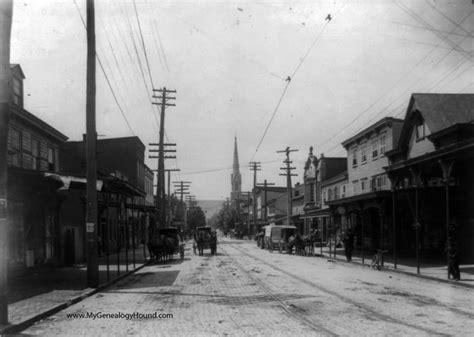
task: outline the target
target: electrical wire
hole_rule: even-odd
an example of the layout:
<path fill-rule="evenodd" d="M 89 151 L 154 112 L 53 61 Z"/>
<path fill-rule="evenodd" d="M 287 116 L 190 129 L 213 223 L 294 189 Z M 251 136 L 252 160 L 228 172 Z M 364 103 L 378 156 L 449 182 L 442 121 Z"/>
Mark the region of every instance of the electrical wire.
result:
<path fill-rule="evenodd" d="M 266 135 L 273 120 L 286 93 L 290 83 L 294 78 L 300 68 L 321 36 L 332 19 L 329 19 L 321 29 L 304 55 L 300 60 L 300 61 L 291 75 L 287 78 L 287 82 L 284 88 L 270 119 L 266 126 L 266 127 L 259 141 L 255 151 L 252 157 L 251 161 L 253 161 Z M 347 5 L 345 3 L 333 16 L 337 16 L 342 9 Z"/>
<path fill-rule="evenodd" d="M 112 86 L 106 71 L 99 56 L 96 51 L 95 55 L 101 69 L 111 92 L 115 102 L 120 112 L 133 136 L 137 136 L 136 135 L 128 120 L 124 111 L 118 100 L 114 90 Z M 87 26 L 85 21 L 80 10 L 76 1 L 77 0 L 73 0 L 74 3 L 82 22 L 85 29 L 87 32 Z"/>

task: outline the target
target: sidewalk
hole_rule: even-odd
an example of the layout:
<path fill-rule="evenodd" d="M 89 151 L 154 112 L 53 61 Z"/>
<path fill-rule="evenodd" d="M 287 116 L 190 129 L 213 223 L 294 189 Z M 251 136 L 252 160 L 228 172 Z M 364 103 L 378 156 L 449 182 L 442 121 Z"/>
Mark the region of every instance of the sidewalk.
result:
<path fill-rule="evenodd" d="M 145 260 L 143 247 L 135 248 L 135 266 L 133 262 L 133 252 L 131 248 L 128 252 L 128 261 L 126 261 L 127 254 L 124 249 L 118 254 L 109 254 L 108 259 L 109 265 L 107 269 L 107 256 L 102 255 L 99 259 L 99 288 L 87 288 L 87 270 L 85 265 L 76 265 L 72 267 L 41 267 L 33 268 L 23 274 L 14 276 L 9 279 L 8 309 L 9 313 L 9 325 L 0 325 L 0 335 L 17 333 L 37 321 L 47 317 L 95 293 L 117 281 L 140 269 L 148 263 L 148 252 Z"/>
<path fill-rule="evenodd" d="M 384 257 L 384 269 L 395 272 L 398 272 L 414 276 L 447 283 L 474 288 L 474 264 L 460 264 L 461 277 L 461 281 L 448 280 L 447 269 L 447 265 L 442 263 L 423 260 L 420 261 L 420 274 L 417 273 L 417 268 L 416 259 L 400 257 L 397 258 L 397 267 L 395 270 L 392 256 L 388 255 Z M 365 253 L 363 262 L 361 251 L 354 250 L 351 263 L 361 264 L 370 268 L 372 260 L 372 255 L 367 252 Z M 346 261 L 345 253 L 343 248 L 338 248 L 336 251 L 336 260 Z M 323 257 L 332 258 L 334 259 L 334 248 L 332 248 L 331 255 L 328 247 L 323 247 L 322 250 Z M 315 248 L 315 255 L 321 255 L 321 248 Z"/>

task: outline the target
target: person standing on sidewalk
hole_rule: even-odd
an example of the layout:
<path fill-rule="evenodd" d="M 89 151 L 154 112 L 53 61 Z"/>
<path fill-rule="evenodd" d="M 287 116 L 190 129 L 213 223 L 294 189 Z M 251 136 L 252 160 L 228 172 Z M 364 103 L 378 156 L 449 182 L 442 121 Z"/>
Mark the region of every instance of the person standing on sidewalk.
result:
<path fill-rule="evenodd" d="M 460 260 L 458 244 L 457 245 L 456 229 L 454 224 L 451 224 L 448 231 L 448 235 L 446 247 L 446 250 L 448 262 L 448 269 L 449 277 L 451 277 L 456 281 L 460 281 L 460 273 L 459 264 Z"/>
<path fill-rule="evenodd" d="M 346 234 L 343 239 L 344 248 L 347 261 L 350 262 L 352 258 L 352 254 L 354 246 L 354 234 L 353 234 L 351 229 L 349 228 L 346 233 Z"/>

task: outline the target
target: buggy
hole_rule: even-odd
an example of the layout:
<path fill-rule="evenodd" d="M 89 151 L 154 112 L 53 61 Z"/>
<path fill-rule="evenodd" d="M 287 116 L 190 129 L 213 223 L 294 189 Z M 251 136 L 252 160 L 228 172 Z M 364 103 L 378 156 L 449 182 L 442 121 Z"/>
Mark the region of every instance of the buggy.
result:
<path fill-rule="evenodd" d="M 197 227 L 194 234 L 194 238 L 193 249 L 195 255 L 198 250 L 199 255 L 203 256 L 204 249 L 210 249 L 211 254 L 216 254 L 217 242 L 216 232 L 211 229 L 213 228 L 205 226 L 207 227 Z"/>
<path fill-rule="evenodd" d="M 151 235 L 149 241 L 149 246 L 150 254 L 159 260 L 167 261 L 168 260 L 172 260 L 174 254 L 179 254 L 182 261 L 184 258 L 184 248 L 185 244 L 182 236 L 179 231 L 176 227 L 167 227 L 163 228 L 159 228 L 155 235 Z"/>

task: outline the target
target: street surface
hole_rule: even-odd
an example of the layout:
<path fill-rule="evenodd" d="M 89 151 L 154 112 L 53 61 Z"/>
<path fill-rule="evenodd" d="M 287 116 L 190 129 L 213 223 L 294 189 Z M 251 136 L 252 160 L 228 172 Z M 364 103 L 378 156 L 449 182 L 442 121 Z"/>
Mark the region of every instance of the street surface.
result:
<path fill-rule="evenodd" d="M 146 267 L 112 287 L 85 300 L 23 331 L 24 335 L 58 336 L 71 335 L 100 335 L 225 336 L 277 336 L 281 335 L 308 336 L 432 336 L 437 335 L 472 336 L 474 329 L 474 297 L 471 289 L 387 271 L 377 271 L 358 265 L 325 258 L 296 256 L 261 250 L 251 241 L 219 239 L 218 254 L 212 257 L 207 249 L 204 256 L 194 255 L 189 242 L 184 261 L 175 260 L 172 264 L 155 264 Z M 142 319 L 126 317 L 133 314 L 172 314 L 172 318 L 154 318 Z M 67 317 L 72 314 L 83 315 L 88 313 L 97 317 L 81 318 Z M 103 318 L 107 315 L 121 314 L 121 318 Z"/>

